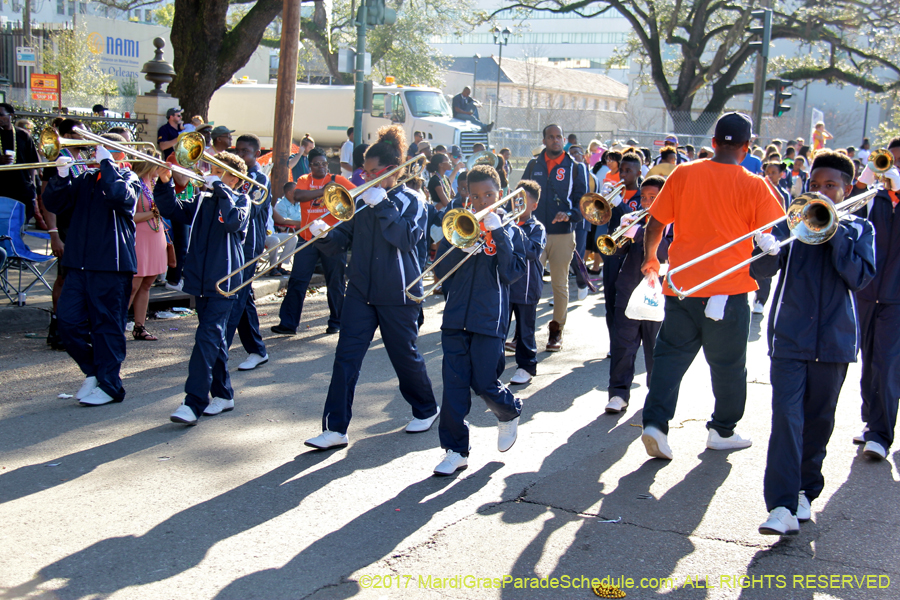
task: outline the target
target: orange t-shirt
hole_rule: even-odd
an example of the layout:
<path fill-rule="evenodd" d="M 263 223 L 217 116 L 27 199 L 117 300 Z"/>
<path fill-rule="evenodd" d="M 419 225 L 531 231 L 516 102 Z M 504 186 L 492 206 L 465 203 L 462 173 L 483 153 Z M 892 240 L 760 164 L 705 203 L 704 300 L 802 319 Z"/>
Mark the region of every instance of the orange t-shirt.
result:
<path fill-rule="evenodd" d="M 674 237 L 669 250 L 670 268 L 674 268 L 729 242 L 784 215 L 780 200 L 762 177 L 751 174 L 739 165 L 725 165 L 707 159 L 683 164 L 673 171 L 651 207 L 650 214 L 658 221 L 664 224 L 674 223 Z M 754 247 L 751 238 L 674 275 L 673 282 L 678 288 L 686 290 L 749 258 Z M 710 297 L 716 295 L 734 295 L 754 291 L 759 288 L 751 277 L 748 266 L 700 290 L 697 297 Z M 664 293 L 671 296 L 676 295 L 665 284 Z"/>
<path fill-rule="evenodd" d="M 605 183 L 610 182 L 615 184 L 619 183 L 620 179 L 620 175 L 618 171 L 615 173 L 607 173 L 603 181 Z"/>
<path fill-rule="evenodd" d="M 302 217 L 301 223 L 303 228 L 316 219 L 321 219 L 330 225 L 338 224 L 338 220 L 329 213 L 325 205 L 323 196 L 310 201 L 301 203 Z M 332 176 L 335 184 L 341 185 L 347 189 L 352 189 L 356 186 L 341 175 L 329 175 L 322 179 L 315 180 L 310 173 L 300 177 L 296 183 L 296 189 L 304 191 L 323 189 L 328 184 L 332 182 Z M 305 240 L 311 240 L 312 234 L 308 229 L 301 233 L 301 237 Z"/>

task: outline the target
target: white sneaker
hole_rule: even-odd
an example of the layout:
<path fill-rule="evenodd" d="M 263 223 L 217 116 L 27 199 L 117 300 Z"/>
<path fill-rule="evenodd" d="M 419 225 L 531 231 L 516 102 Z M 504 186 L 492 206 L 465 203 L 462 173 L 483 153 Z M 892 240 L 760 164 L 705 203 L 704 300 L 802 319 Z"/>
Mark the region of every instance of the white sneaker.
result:
<path fill-rule="evenodd" d="M 863 454 L 868 457 L 875 460 L 882 460 L 886 458 L 887 452 L 885 448 L 880 444 L 873 441 L 868 441 L 864 447 Z"/>
<path fill-rule="evenodd" d="M 83 406 L 99 406 L 114 402 L 116 401 L 99 387 L 95 387 L 91 392 L 79 401 L 79 404 Z"/>
<path fill-rule="evenodd" d="M 467 458 L 456 452 L 451 450 L 447 450 L 445 455 L 441 462 L 434 468 L 433 473 L 439 476 L 447 476 L 467 468 Z"/>
<path fill-rule="evenodd" d="M 419 419 L 415 418 L 409 422 L 405 430 L 408 433 L 419 433 L 428 431 L 440 414 L 440 407 L 438 404 L 436 413 L 430 417 Z"/>
<path fill-rule="evenodd" d="M 657 428 L 651 425 L 644 428 L 641 439 L 649 456 L 668 460 L 673 460 L 673 454 L 668 444 L 666 435 Z"/>
<path fill-rule="evenodd" d="M 171 284 L 167 282 L 165 285 L 165 289 L 176 292 L 182 292 L 183 290 L 183 280 L 178 282 L 178 284 L 174 285 Z"/>
<path fill-rule="evenodd" d="M 86 377 L 81 387 L 75 395 L 75 399 L 79 401 L 89 395 L 98 385 L 98 379 L 94 376 L 89 376 L 91 377 Z"/>
<path fill-rule="evenodd" d="M 735 431 L 730 437 L 722 437 L 715 429 L 710 429 L 707 444 L 707 448 L 715 450 L 728 450 L 748 448 L 752 445 L 752 440 L 748 438 L 744 438 Z"/>
<path fill-rule="evenodd" d="M 797 512 L 796 515 L 797 520 L 802 523 L 811 520 L 811 506 L 810 502 L 807 498 L 804 491 L 800 491 L 799 495 Z"/>
<path fill-rule="evenodd" d="M 764 310 L 764 305 L 756 300 L 753 305 L 752 309 L 752 313 L 755 314 L 763 314 Z"/>
<path fill-rule="evenodd" d="M 868 426 L 864 426 L 860 434 L 853 437 L 853 443 L 861 445 L 866 443 L 865 439 L 865 435 L 869 430 Z"/>
<path fill-rule="evenodd" d="M 203 412 L 203 416 L 212 416 L 217 415 L 223 412 L 228 412 L 234 409 L 234 399 L 229 399 L 217 398 L 213 397 L 211 401 Z"/>
<path fill-rule="evenodd" d="M 498 450 L 501 452 L 506 452 L 513 446 L 517 438 L 517 428 L 519 420 L 519 416 L 512 420 L 498 423 Z"/>
<path fill-rule="evenodd" d="M 522 368 L 518 368 L 515 373 L 510 380 L 510 384 L 519 385 L 525 384 L 529 383 L 532 379 L 532 375 Z"/>
<path fill-rule="evenodd" d="M 611 414 L 617 414 L 621 412 L 627 408 L 628 404 L 623 398 L 617 396 L 613 396 L 608 402 L 605 408 L 605 412 Z"/>
<path fill-rule="evenodd" d="M 349 443 L 349 439 L 347 435 L 325 430 L 318 436 L 308 439 L 303 443 L 307 446 L 322 450 L 333 448 L 337 448 L 346 447 Z"/>
<path fill-rule="evenodd" d="M 759 526 L 759 533 L 763 535 L 797 535 L 799 532 L 799 523 L 797 517 L 790 513 L 788 509 L 784 507 L 777 507 L 770 512 L 767 520 Z"/>
<path fill-rule="evenodd" d="M 196 425 L 198 421 L 198 417 L 188 405 L 183 404 L 169 417 L 171 422 L 189 425 Z"/>
<path fill-rule="evenodd" d="M 578 288 L 577 295 L 578 300 L 581 301 L 587 298 L 589 291 L 590 290 L 587 287 L 583 288 Z"/>
<path fill-rule="evenodd" d="M 268 357 L 259 355 L 254 353 L 249 355 L 247 359 L 238 366 L 238 371 L 246 371 L 255 369 L 258 365 L 264 364 L 268 362 Z"/>

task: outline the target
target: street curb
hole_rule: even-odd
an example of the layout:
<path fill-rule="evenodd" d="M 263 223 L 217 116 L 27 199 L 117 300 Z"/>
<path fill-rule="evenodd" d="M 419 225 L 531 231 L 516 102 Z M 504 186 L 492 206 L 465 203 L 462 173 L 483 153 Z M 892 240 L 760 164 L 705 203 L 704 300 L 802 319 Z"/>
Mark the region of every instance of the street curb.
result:
<path fill-rule="evenodd" d="M 0 333 L 4 334 L 17 333 L 37 333 L 45 336 L 50 320 L 50 314 L 45 310 L 40 308 L 24 306 L 24 307 L 11 306 L 0 308 Z"/>
<path fill-rule="evenodd" d="M 273 277 L 257 280 L 252 285 L 255 299 L 275 294 L 279 291 L 287 288 L 289 276 L 282 276 L 277 278 Z M 324 276 L 321 274 L 314 274 L 309 285 L 310 288 L 319 287 L 325 284 Z"/>

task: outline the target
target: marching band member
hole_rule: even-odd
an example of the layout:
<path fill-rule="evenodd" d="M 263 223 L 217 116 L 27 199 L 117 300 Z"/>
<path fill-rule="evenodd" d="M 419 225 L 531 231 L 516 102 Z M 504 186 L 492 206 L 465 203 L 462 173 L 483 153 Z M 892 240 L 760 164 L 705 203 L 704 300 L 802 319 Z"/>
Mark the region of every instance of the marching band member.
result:
<path fill-rule="evenodd" d="M 706 447 L 719 450 L 750 447 L 751 441 L 734 432 L 737 421 L 743 416 L 746 399 L 746 354 L 750 317 L 747 294 L 758 287 L 745 268 L 705 288 L 701 297 L 688 297 L 680 301 L 666 284 L 663 289 L 666 295 L 665 314 L 654 352 L 654 366 L 643 411 L 644 432 L 641 439 L 650 456 L 670 460 L 674 457 L 667 441 L 668 423 L 674 415 L 682 378 L 701 347 L 710 366 L 715 404 L 713 415 L 707 426 L 709 433 Z M 717 121 L 713 140 L 715 158 L 683 164 L 673 171 L 651 208 L 651 218 L 645 230 L 645 254 L 642 274 L 657 277 L 659 270 L 657 251 L 665 225 L 675 222 L 673 242 L 670 247 L 670 268 L 674 268 L 784 215 L 778 199 L 767 183 L 742 168 L 740 164 L 748 150 L 752 124 L 746 115 L 728 112 Z M 681 273 L 678 282 L 686 289 L 748 258 L 753 245 L 748 242 L 735 246 Z"/>
<path fill-rule="evenodd" d="M 249 222 L 243 246 L 244 255 L 247 260 L 264 252 L 267 233 L 267 225 L 271 208 L 271 181 L 260 169 L 257 162 L 260 152 L 260 139 L 252 133 L 239 136 L 235 144 L 235 154 L 243 160 L 247 167 L 247 176 L 264 185 L 269 194 L 266 202 L 259 204 L 249 203 Z M 251 370 L 268 361 L 266 346 L 260 333 L 259 320 L 252 285 L 247 285 L 236 294 L 237 298 L 231 310 L 226 332 L 226 346 L 230 349 L 236 331 L 244 348 L 250 356 L 238 366 L 238 371 Z M 240 194 L 261 194 L 259 187 L 243 181 L 236 190 Z M 253 276 L 256 264 L 246 268 L 242 278 L 249 278 Z"/>
<path fill-rule="evenodd" d="M 475 253 L 444 284 L 446 299 L 441 330 L 443 391 L 442 412 L 439 425 L 440 446 L 446 451 L 444 458 L 434 469 L 435 475 L 448 475 L 466 468 L 469 451 L 469 427 L 465 419 L 471 408 L 471 390 L 480 396 L 498 419 L 498 450 L 505 453 L 515 443 L 522 404 L 499 379 L 505 367 L 504 346 L 509 320 L 509 286 L 526 273 L 526 262 L 522 231 L 510 223 L 503 227 L 501 216 L 491 211 L 481 223 L 486 242 L 483 247 L 477 243 L 468 249 L 454 249 L 450 256 L 435 267 L 435 275 L 442 278 L 468 254 Z M 500 180 L 494 168 L 480 164 L 468 172 L 469 197 L 474 212 L 478 212 L 500 200 Z M 452 248 L 445 238 L 438 249 L 439 256 Z"/>
<path fill-rule="evenodd" d="M 883 190 L 857 215 L 866 217 L 875 229 L 877 269 L 874 280 L 857 294 L 861 331 L 862 361 L 861 392 L 863 401 L 862 416 L 865 427 L 862 434 L 853 439 L 858 443 L 865 443 L 864 454 L 874 459 L 884 459 L 893 442 L 900 397 L 900 337 L 896 334 L 900 326 L 900 218 L 897 210 L 900 186 L 900 174 L 895 166 L 885 174 L 891 179 L 891 191 Z M 900 138 L 893 138 L 887 147 L 893 156 L 895 165 L 900 164 Z M 875 182 L 869 169 L 869 175 L 864 171 L 860 178 L 862 185 Z"/>
<path fill-rule="evenodd" d="M 75 396 L 82 406 L 96 406 L 123 401 L 125 393 L 120 376 L 121 364 L 126 354 L 125 323 L 134 275 L 137 271 L 134 214 L 141 191 L 140 181 L 132 171 L 115 165 L 114 160 L 123 160 L 124 153 L 112 153 L 103 145 L 96 147 L 95 158 L 101 165 L 74 176 L 71 172 L 72 157 L 63 156 L 57 159 L 57 176 L 51 178 L 43 194 L 43 202 L 47 210 L 55 214 L 67 213 L 70 220 L 62 262 L 68 273 L 57 308 L 58 330 L 66 350 L 85 374 L 85 381 Z M 115 134 L 103 134 L 108 141 L 122 143 L 125 139 Z"/>
<path fill-rule="evenodd" d="M 791 233 L 786 221 L 777 225 L 771 234 L 758 234 L 757 241 L 760 251 L 772 255 L 751 264 L 753 276 L 772 276 L 781 271 L 775 294 L 776 304 L 769 317 L 768 338 L 772 392 L 772 430 L 769 442 L 764 482 L 764 495 L 769 517 L 758 529 L 763 535 L 792 535 L 799 532 L 799 523 L 811 519 L 810 503 L 819 496 L 824 486 L 822 467 L 828 442 L 834 427 L 836 405 L 850 362 L 855 362 L 859 346 L 854 293 L 868 285 L 875 273 L 875 232 L 869 221 L 848 215 L 839 221 L 837 233 L 826 243 L 813 245 L 796 241 L 780 249 L 777 241 L 787 239 Z M 832 203 L 839 203 L 852 189 L 854 165 L 846 155 L 826 150 L 816 152 L 810 175 L 810 191 L 823 193 Z"/>
<path fill-rule="evenodd" d="M 510 381 L 511 384 L 520 385 L 529 383 L 536 374 L 537 354 L 537 347 L 535 338 L 537 305 L 541 299 L 543 287 L 543 268 L 540 262 L 540 258 L 546 243 L 546 231 L 543 225 L 533 217 L 532 213 L 538 207 L 541 190 L 537 182 L 522 179 L 516 187 L 525 189 L 526 199 L 526 209 L 519 219 L 518 225 L 524 235 L 524 246 L 526 262 L 526 271 L 524 275 L 511 284 L 509 291 L 511 310 L 515 317 L 515 335 L 513 341 L 506 343 L 506 348 L 514 352 L 517 365 L 517 369 Z"/>
<path fill-rule="evenodd" d="M 244 262 L 243 241 L 249 222 L 250 206 L 247 196 L 233 191 L 242 183 L 238 177 L 214 165 L 205 181 L 212 192 L 200 192 L 192 198 L 178 199 L 168 175 L 162 175 L 154 190 L 155 201 L 162 216 L 182 224 L 191 225 L 184 270 L 184 292 L 195 296 L 198 324 L 185 387 L 185 400 L 170 417 L 171 422 L 195 425 L 201 415 L 209 416 L 234 410 L 234 395 L 227 366 L 228 356 L 226 332 L 231 312 L 237 301 L 237 295 L 226 297 L 216 291 L 216 282 Z M 215 157 L 236 171 L 246 175 L 246 165 L 240 157 L 223 151 Z M 228 290 L 242 282 L 243 273 L 239 272 L 224 284 Z"/>
<path fill-rule="evenodd" d="M 321 262 L 326 283 L 329 314 L 326 333 L 332 334 L 340 332 L 345 291 L 346 253 L 331 255 L 316 244 L 311 244 L 295 255 L 287 290 L 279 311 L 279 324 L 270 328 L 276 334 L 295 335 L 301 319 L 305 298 L 317 264 Z M 302 227 L 319 218 L 330 224 L 335 224 L 338 220 L 330 214 L 323 201 L 324 189 L 328 184 L 334 182 L 348 189 L 356 187 L 341 175 L 329 174 L 326 153 L 320 148 L 316 147 L 309 151 L 309 163 L 311 171 L 297 179 L 297 185 L 293 192 L 294 200 L 300 203 L 303 217 Z M 304 241 L 312 240 L 313 234 L 310 228 L 300 234 Z"/>
<path fill-rule="evenodd" d="M 608 389 L 609 400 L 604 412 L 615 414 L 627 409 L 630 398 L 630 390 L 634 377 L 635 359 L 639 348 L 643 344 L 647 378 L 648 382 L 653 369 L 653 352 L 661 323 L 647 320 L 632 320 L 625 315 L 625 310 L 634 290 L 643 278 L 640 268 L 644 261 L 644 223 L 637 223 L 624 235 L 628 240 L 615 254 L 621 261 L 620 272 L 616 281 L 616 300 L 614 316 L 614 336 L 611 340 L 611 354 L 612 362 L 610 367 Z M 650 208 L 666 181 L 658 175 L 647 178 L 641 185 L 639 197 L 642 208 Z M 657 257 L 660 262 L 668 260 L 668 249 L 671 238 L 670 234 L 665 234 L 657 250 Z M 623 226 L 632 221 L 631 216 L 627 214 L 620 219 Z"/>
<path fill-rule="evenodd" d="M 346 447 L 349 442 L 347 431 L 352 414 L 352 404 L 362 362 L 376 329 L 380 329 L 383 343 L 398 377 L 400 394 L 411 405 L 414 419 L 405 427 L 408 433 L 426 432 L 436 419 L 439 411 L 423 359 L 417 348 L 419 305 L 405 296 L 406 283 L 420 274 L 416 245 L 425 232 L 427 216 L 424 199 L 404 186 L 395 187 L 399 173 L 360 194 L 358 205 L 368 205 L 348 221 L 341 223 L 315 244 L 324 252 L 331 255 L 353 250 L 349 266 L 349 282 L 341 316 L 342 324 L 336 350 L 332 377 L 324 408 L 321 435 L 306 440 L 305 445 L 319 449 Z M 402 127 L 395 125 L 378 129 L 379 141 L 367 149 L 364 166 L 369 181 L 402 164 L 405 139 Z M 317 219 L 309 229 L 313 236 L 320 234 L 329 226 L 323 221 Z M 422 294 L 421 283 L 415 293 Z"/>
<path fill-rule="evenodd" d="M 787 209 L 791 201 L 790 193 L 781 186 L 782 177 L 786 169 L 785 163 L 775 159 L 770 159 L 770 161 L 763 165 L 763 172 L 768 183 L 770 183 L 776 194 L 780 197 L 783 207 Z M 751 309 L 751 314 L 763 314 L 765 305 L 770 295 L 772 279 L 771 277 L 763 277 L 756 280 L 759 289 L 755 292 L 754 299 Z"/>

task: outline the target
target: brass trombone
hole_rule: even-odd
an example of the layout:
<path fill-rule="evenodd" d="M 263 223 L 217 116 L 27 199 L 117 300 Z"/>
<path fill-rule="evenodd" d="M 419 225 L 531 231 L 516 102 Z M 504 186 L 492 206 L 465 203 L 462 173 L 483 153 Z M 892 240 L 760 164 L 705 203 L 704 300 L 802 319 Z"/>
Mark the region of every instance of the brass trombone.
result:
<path fill-rule="evenodd" d="M 51 127 L 45 127 L 39 137 L 39 144 L 42 154 L 49 160 L 35 163 L 24 163 L 4 165 L 0 166 L 0 171 L 31 169 L 39 169 L 56 166 L 55 162 L 63 148 L 99 146 L 98 142 L 63 138 Z M 71 165 L 99 165 L 99 162 L 93 159 L 75 160 Z M 138 142 L 126 142 L 122 145 L 135 146 L 148 146 L 155 149 L 153 143 L 136 141 Z"/>
<path fill-rule="evenodd" d="M 445 237 L 452 247 L 439 257 L 405 288 L 406 296 L 420 304 L 431 294 L 472 256 L 477 253 L 477 249 L 466 256 L 445 275 L 429 288 L 423 291 L 422 296 L 415 296 L 410 290 L 416 285 L 444 259 L 456 249 L 464 249 L 479 244 L 479 248 L 484 246 L 486 242 L 480 229 L 480 224 L 489 213 L 511 201 L 513 210 L 502 219 L 503 227 L 519 218 L 524 212 L 526 208 L 525 190 L 520 188 L 491 205 L 476 213 L 464 208 L 453 209 L 447 212 L 442 221 L 442 229 Z"/>
<path fill-rule="evenodd" d="M 785 215 L 759 228 L 667 272 L 666 280 L 671 290 L 681 299 L 690 295 L 762 258 L 765 254 L 756 255 L 685 291 L 675 286 L 672 281 L 673 275 L 746 240 L 786 220 L 791 233 L 788 238 L 778 243 L 779 248 L 798 240 L 804 243 L 814 245 L 825 243 L 835 235 L 840 219 L 865 207 L 881 188 L 871 188 L 865 192 L 854 197 L 836 204 L 817 192 L 809 192 L 797 197 L 790 205 Z"/>
<path fill-rule="evenodd" d="M 466 162 L 466 167 L 470 172 L 475 166 L 482 165 L 486 165 L 496 169 L 499 163 L 498 156 L 489 150 L 484 150 L 470 155 Z"/>
<path fill-rule="evenodd" d="M 615 253 L 617 248 L 622 247 L 626 238 L 622 237 L 639 221 L 649 214 L 649 209 L 640 209 L 638 211 L 624 215 L 633 218 L 630 222 L 621 225 L 611 234 L 603 234 L 597 237 L 596 244 L 600 252 L 605 255 L 609 256 Z"/>
<path fill-rule="evenodd" d="M 428 159 L 423 155 L 419 155 L 390 170 L 373 180 L 351 190 L 333 182 L 326 185 L 323 191 L 323 203 L 330 214 L 341 222 L 348 221 L 368 205 L 364 204 L 357 208 L 354 201 L 360 194 L 410 167 L 410 172 L 398 179 L 395 187 L 403 184 L 415 177 L 420 176 Z M 334 226 L 307 241 L 277 262 L 272 262 L 263 270 L 244 281 L 238 286 L 229 290 L 224 290 L 220 287 L 233 276 L 260 261 L 267 256 L 273 256 L 276 250 L 299 236 L 311 226 L 312 222 L 294 231 L 292 235 L 242 265 L 216 282 L 216 290 L 223 296 L 230 297 L 289 258 L 303 250 L 310 244 L 327 234 Z"/>
<path fill-rule="evenodd" d="M 619 183 L 605 195 L 594 192 L 589 192 L 583 195 L 579 202 L 579 207 L 582 214 L 586 220 L 594 225 L 604 225 L 608 223 L 611 217 L 612 203 L 612 199 L 619 195 L 625 188 L 625 183 Z"/>
<path fill-rule="evenodd" d="M 893 153 L 886 149 L 880 149 L 871 153 L 868 160 L 868 166 L 876 175 L 879 180 L 886 190 L 890 190 L 894 187 L 889 178 L 885 177 L 886 172 L 890 170 L 894 165 Z"/>

